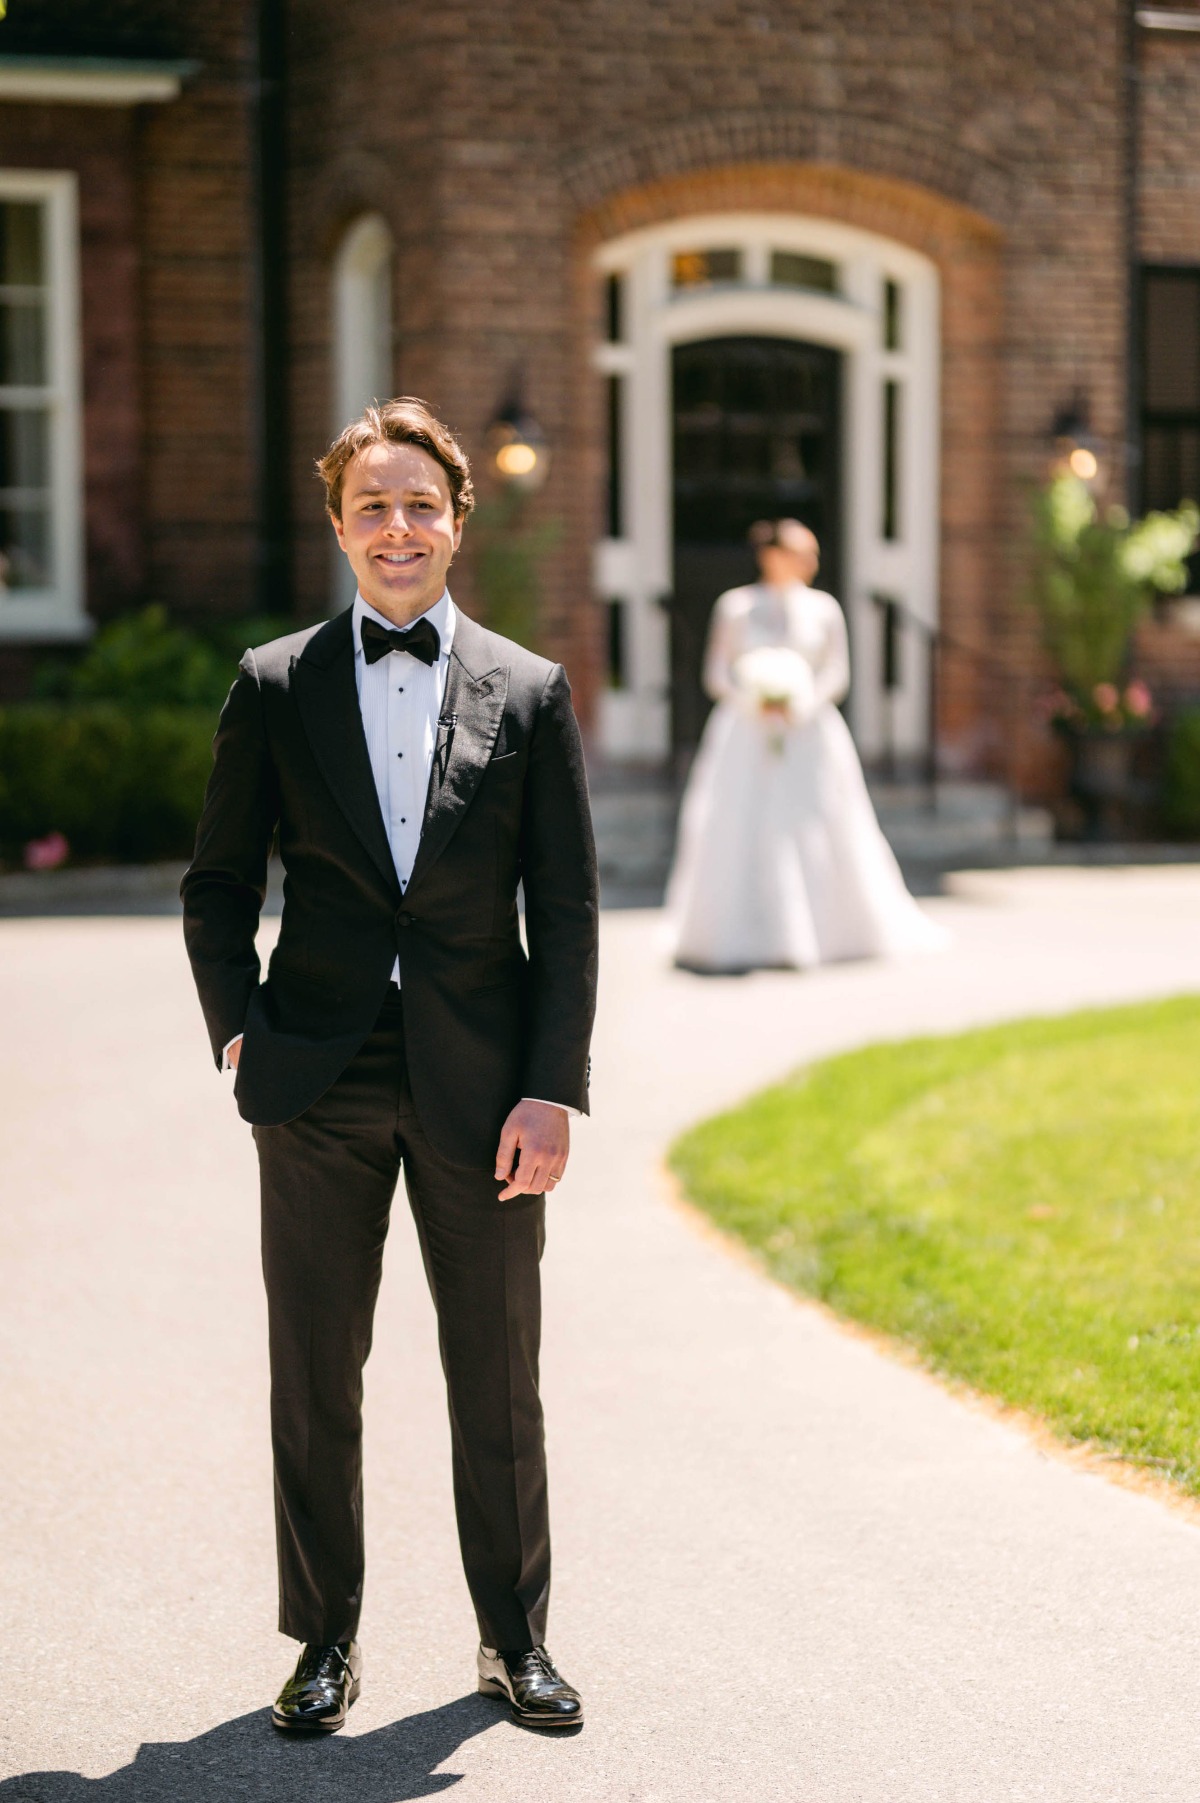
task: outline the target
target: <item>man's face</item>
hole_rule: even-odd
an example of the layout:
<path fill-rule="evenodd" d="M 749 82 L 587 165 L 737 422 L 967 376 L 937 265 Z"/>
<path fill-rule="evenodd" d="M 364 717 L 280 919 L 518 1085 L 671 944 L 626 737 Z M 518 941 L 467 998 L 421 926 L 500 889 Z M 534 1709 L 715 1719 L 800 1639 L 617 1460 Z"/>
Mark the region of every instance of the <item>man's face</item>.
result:
<path fill-rule="evenodd" d="M 363 598 L 400 627 L 421 616 L 441 598 L 449 566 L 461 540 L 462 521 L 455 521 L 447 474 L 437 460 L 416 445 L 384 443 L 370 446 L 350 459 L 343 476 L 340 519 L 332 521 L 339 545 L 347 555 Z"/>

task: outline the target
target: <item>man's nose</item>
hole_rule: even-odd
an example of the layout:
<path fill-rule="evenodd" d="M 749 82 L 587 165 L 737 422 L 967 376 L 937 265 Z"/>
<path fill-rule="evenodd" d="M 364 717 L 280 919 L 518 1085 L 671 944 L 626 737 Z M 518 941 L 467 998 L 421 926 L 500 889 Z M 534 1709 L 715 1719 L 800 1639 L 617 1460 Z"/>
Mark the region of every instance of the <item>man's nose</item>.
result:
<path fill-rule="evenodd" d="M 393 510 L 384 527 L 388 532 L 402 537 L 410 534 L 411 528 L 403 506 L 398 504 Z"/>

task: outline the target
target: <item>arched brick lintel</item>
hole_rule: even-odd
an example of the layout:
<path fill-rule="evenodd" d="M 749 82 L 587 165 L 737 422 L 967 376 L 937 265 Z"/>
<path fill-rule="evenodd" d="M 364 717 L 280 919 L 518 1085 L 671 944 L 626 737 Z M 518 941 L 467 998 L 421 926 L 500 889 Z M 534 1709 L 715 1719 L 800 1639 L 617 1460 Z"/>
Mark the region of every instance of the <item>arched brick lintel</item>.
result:
<path fill-rule="evenodd" d="M 598 208 L 611 197 L 675 177 L 742 166 L 812 166 L 845 171 L 938 196 L 999 226 L 1011 215 L 1013 177 L 1003 165 L 951 137 L 908 120 L 888 120 L 859 114 L 803 110 L 714 113 L 653 130 L 625 142 L 586 152 L 568 161 L 562 168 L 563 184 L 579 210 Z"/>
<path fill-rule="evenodd" d="M 843 166 L 808 162 L 752 162 L 684 170 L 613 192 L 577 213 L 576 236 L 583 250 L 634 230 L 696 213 L 749 211 L 798 213 L 826 218 L 884 235 L 920 251 L 941 265 L 974 254 L 995 262 L 1003 239 L 1000 230 L 990 219 L 936 192 L 901 179 L 879 176 Z"/>

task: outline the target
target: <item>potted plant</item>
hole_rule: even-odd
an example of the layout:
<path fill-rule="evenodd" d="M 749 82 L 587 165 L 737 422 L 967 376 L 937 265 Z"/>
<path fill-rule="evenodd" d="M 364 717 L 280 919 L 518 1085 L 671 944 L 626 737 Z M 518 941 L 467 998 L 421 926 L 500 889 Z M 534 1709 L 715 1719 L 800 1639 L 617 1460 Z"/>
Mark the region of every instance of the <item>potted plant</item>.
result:
<path fill-rule="evenodd" d="M 1044 644 L 1055 665 L 1059 686 L 1049 700 L 1048 715 L 1071 749 L 1071 792 L 1083 811 L 1085 837 L 1114 837 L 1121 829 L 1124 810 L 1133 793 L 1131 770 L 1134 744 L 1155 718 L 1152 699 L 1144 683 L 1130 679 L 1129 664 L 1134 631 L 1156 595 L 1180 593 L 1187 584 L 1186 560 L 1197 541 L 1200 511 L 1189 501 L 1172 513 L 1152 512 L 1136 522 L 1118 505 L 1101 508 L 1085 483 L 1073 474 L 1059 474 L 1042 489 L 1036 504 L 1033 599 L 1040 615 Z"/>

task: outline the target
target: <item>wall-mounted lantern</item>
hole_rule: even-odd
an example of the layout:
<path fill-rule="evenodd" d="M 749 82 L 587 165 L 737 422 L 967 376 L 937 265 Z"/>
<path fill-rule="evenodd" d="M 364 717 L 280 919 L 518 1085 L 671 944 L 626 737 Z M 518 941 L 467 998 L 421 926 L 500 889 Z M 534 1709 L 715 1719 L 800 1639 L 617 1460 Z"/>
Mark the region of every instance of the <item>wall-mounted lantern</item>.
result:
<path fill-rule="evenodd" d="M 1054 448 L 1056 468 L 1063 473 L 1069 473 L 1088 484 L 1095 482 L 1100 473 L 1100 442 L 1091 431 L 1089 401 L 1083 389 L 1077 389 L 1071 397 L 1055 414 L 1050 433 Z"/>
<path fill-rule="evenodd" d="M 545 435 L 537 420 L 516 399 L 512 399 L 502 407 L 488 429 L 487 442 L 495 473 L 506 488 L 521 493 L 535 492 L 545 482 L 549 468 L 549 451 Z"/>

